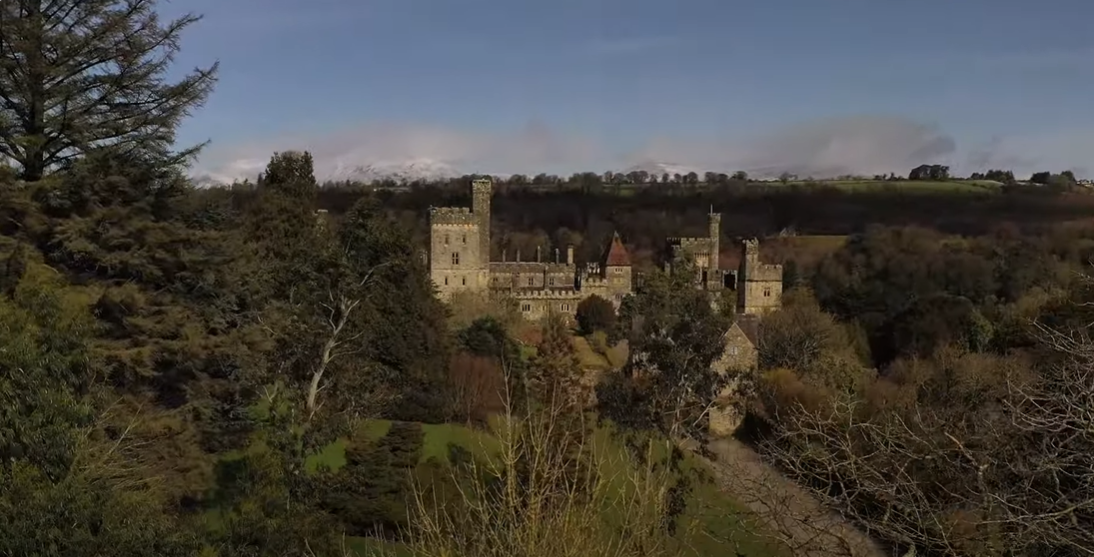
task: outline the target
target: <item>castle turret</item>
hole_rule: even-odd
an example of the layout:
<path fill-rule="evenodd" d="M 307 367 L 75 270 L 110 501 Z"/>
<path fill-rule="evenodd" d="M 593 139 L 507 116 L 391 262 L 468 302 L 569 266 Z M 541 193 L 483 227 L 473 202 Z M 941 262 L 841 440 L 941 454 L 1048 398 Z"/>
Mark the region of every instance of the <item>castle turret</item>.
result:
<path fill-rule="evenodd" d="M 632 291 L 633 283 L 632 265 L 630 256 L 619 235 L 615 233 L 605 254 L 603 265 L 603 278 L 606 284 L 608 293 L 614 306 L 618 309 L 624 296 Z"/>
<path fill-rule="evenodd" d="M 722 282 L 720 270 L 720 246 L 721 224 L 721 214 L 713 212 L 712 207 L 709 217 L 709 252 L 708 257 L 707 290 L 716 290 L 722 287 Z"/>
<path fill-rule="evenodd" d="M 490 255 L 491 237 L 490 232 L 491 212 L 492 182 L 488 179 L 477 179 L 472 182 L 472 213 L 478 225 L 479 247 L 479 258 L 484 266 L 490 261 Z"/>
<path fill-rule="evenodd" d="M 755 239 L 744 240 L 742 248 L 743 252 L 739 269 L 737 286 L 738 312 L 742 314 L 760 315 L 781 306 L 782 282 L 782 266 L 775 264 L 765 264 L 760 261 L 759 252 L 759 242 Z"/>

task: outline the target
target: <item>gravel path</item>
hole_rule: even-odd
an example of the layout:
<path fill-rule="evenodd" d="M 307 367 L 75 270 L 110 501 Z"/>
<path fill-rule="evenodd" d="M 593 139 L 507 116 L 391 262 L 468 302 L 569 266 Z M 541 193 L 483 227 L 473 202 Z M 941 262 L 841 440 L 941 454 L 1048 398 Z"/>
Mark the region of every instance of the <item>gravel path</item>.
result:
<path fill-rule="evenodd" d="M 754 512 L 768 531 L 796 557 L 889 557 L 878 544 L 836 513 L 829 510 L 811 494 L 762 461 L 757 453 L 736 439 L 719 439 L 708 444 L 708 449 L 717 456 L 715 460 L 707 460 L 723 490 Z"/>

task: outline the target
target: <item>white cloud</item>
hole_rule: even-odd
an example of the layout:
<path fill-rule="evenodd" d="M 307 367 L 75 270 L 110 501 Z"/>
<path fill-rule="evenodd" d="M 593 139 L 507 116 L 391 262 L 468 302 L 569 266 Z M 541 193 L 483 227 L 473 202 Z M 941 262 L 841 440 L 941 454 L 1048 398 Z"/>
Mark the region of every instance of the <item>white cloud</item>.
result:
<path fill-rule="evenodd" d="M 752 137 L 716 140 L 653 137 L 631 153 L 613 153 L 611 144 L 594 136 L 562 133 L 536 121 L 519 129 L 500 132 L 456 129 L 425 125 L 375 124 L 317 136 L 287 137 L 229 146 L 211 145 L 198 165 L 197 172 L 225 179 L 256 176 L 274 151 L 307 150 L 315 156 L 317 175 L 325 176 L 345 167 L 396 164 L 402 161 L 433 161 L 467 172 L 485 172 L 494 174 L 552 172 L 562 174 L 584 170 L 622 169 L 638 163 L 653 161 L 715 171 L 746 170 L 753 174 L 774 176 L 783 171 L 820 177 L 842 174 L 904 173 L 918 164 L 933 163 L 948 164 L 959 174 L 992 167 L 1009 168 L 1021 176 L 1042 169 L 1055 171 L 1071 168 L 1084 176 L 1094 153 L 1094 131 L 1052 131 L 996 138 L 983 144 L 958 145 L 956 140 L 940 128 L 901 118 L 880 116 L 856 116 L 835 118 L 804 123 Z"/>

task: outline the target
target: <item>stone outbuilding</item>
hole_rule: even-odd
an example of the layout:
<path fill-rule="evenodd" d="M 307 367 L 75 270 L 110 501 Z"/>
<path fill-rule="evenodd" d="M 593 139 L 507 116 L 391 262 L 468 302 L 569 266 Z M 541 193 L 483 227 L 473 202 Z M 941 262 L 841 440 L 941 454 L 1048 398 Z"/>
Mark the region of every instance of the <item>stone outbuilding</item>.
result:
<path fill-rule="evenodd" d="M 721 356 L 711 364 L 712 369 L 720 375 L 735 375 L 728 384 L 724 386 L 715 400 L 709 415 L 709 434 L 715 437 L 724 437 L 733 435 L 742 423 L 744 414 L 739 395 L 741 384 L 740 373 L 750 374 L 755 373 L 758 367 L 758 353 L 760 324 L 758 315 L 737 315 L 734 322 L 724 335 L 724 350 Z"/>

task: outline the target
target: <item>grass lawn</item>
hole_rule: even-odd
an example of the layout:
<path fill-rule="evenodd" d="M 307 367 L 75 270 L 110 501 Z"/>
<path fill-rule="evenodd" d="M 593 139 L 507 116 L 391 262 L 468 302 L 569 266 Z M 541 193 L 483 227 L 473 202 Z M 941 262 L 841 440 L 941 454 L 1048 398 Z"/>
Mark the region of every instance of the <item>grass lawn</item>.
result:
<path fill-rule="evenodd" d="M 487 433 L 456 424 L 421 424 L 424 438 L 420 462 L 424 463 L 432 458 L 441 461 L 447 461 L 450 443 L 464 448 L 476 455 L 484 455 L 496 453 L 499 448 L 499 441 Z M 345 455 L 348 439 L 339 439 L 308 458 L 305 463 L 306 472 L 315 472 L 321 466 L 337 471 L 345 465 L 346 461 Z M 386 435 L 393 423 L 388 420 L 366 420 L 358 432 L 362 438 L 371 441 L 376 441 Z"/>

